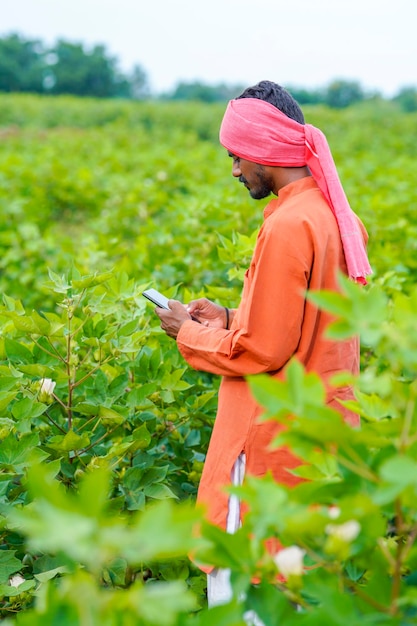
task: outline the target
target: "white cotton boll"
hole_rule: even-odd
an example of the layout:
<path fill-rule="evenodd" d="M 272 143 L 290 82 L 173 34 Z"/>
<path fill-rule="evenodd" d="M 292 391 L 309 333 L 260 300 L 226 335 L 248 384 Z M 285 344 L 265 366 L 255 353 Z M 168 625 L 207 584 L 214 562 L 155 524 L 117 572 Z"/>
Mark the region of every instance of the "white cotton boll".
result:
<path fill-rule="evenodd" d="M 43 403 L 47 404 L 51 404 L 54 402 L 54 398 L 53 394 L 56 383 L 52 379 L 48 378 L 44 378 L 39 380 L 39 387 L 38 400 Z"/>
<path fill-rule="evenodd" d="M 338 538 L 348 543 L 354 540 L 359 534 L 361 527 L 358 521 L 354 520 L 350 520 L 342 524 L 336 525 L 330 524 L 326 526 L 326 533 L 331 536 Z"/>
<path fill-rule="evenodd" d="M 14 576 L 10 577 L 9 581 L 9 585 L 13 587 L 19 587 L 24 581 L 25 583 L 25 578 L 23 577 L 19 574 L 15 574 Z"/>
<path fill-rule="evenodd" d="M 40 383 L 41 383 L 40 389 L 40 393 L 44 393 L 48 395 L 52 395 L 56 384 L 52 379 L 48 378 L 43 378 L 45 379 L 41 379 Z"/>
<path fill-rule="evenodd" d="M 341 509 L 339 507 L 335 506 L 331 506 L 328 510 L 328 514 L 329 518 L 334 520 L 338 518 L 339 517 L 341 513 Z"/>
<path fill-rule="evenodd" d="M 274 556 L 274 561 L 278 569 L 283 576 L 287 577 L 296 575 L 299 576 L 303 574 L 303 559 L 306 551 L 296 546 L 291 546 L 283 549 Z"/>

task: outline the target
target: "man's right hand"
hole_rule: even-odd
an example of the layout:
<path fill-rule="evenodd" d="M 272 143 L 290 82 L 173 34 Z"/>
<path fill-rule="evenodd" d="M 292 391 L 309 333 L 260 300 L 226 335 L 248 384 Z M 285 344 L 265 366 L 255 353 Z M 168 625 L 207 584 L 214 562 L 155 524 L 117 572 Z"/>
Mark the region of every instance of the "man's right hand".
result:
<path fill-rule="evenodd" d="M 224 307 L 210 301 L 206 298 L 202 298 L 191 301 L 186 307 L 187 312 L 199 320 L 203 326 L 213 328 L 226 328 L 226 312 Z"/>

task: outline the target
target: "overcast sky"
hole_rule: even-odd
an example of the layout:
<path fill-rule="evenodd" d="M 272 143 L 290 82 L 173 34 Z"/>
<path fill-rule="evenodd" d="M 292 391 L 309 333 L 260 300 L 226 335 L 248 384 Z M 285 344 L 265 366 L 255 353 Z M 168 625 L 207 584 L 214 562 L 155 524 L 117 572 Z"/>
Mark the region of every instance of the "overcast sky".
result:
<path fill-rule="evenodd" d="M 137 62 L 146 72 L 152 89 L 155 93 L 170 90 L 180 81 L 200 80 L 209 84 L 251 85 L 263 79 L 269 79 L 287 86 L 322 87 L 337 78 L 359 81 L 364 89 L 377 90 L 388 96 L 393 95 L 403 86 L 417 86 L 417 2 L 413 0 L 276 0 L 0 0 L 0 36 L 16 31 L 27 37 L 40 39 L 46 44 L 52 44 L 59 37 L 86 44 L 104 43 L 109 53 L 119 59 L 121 69 L 128 71 Z"/>

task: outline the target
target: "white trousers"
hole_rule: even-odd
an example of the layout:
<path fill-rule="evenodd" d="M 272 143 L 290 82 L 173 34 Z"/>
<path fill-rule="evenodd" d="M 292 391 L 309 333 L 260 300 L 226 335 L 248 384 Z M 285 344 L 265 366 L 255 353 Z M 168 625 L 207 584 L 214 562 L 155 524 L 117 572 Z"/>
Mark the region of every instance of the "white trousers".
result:
<path fill-rule="evenodd" d="M 230 582 L 230 569 L 215 568 L 207 577 L 207 588 L 208 604 L 209 608 L 215 606 L 226 604 L 232 600 L 232 590 Z M 238 497 L 233 494 L 229 497 L 228 514 L 226 528 L 227 532 L 233 534 L 238 530 L 241 524 L 240 515 L 240 503 Z M 233 466 L 231 478 L 233 485 L 241 485 L 243 481 L 245 473 L 246 459 L 245 454 L 241 453 Z M 265 626 L 259 618 L 254 611 L 247 611 L 244 615 L 244 619 L 248 626 Z"/>

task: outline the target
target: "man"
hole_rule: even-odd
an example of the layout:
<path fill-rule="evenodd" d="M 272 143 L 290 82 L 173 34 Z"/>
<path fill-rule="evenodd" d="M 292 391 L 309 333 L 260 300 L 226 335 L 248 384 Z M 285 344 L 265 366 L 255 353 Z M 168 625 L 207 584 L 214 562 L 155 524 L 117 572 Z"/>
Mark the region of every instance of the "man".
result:
<path fill-rule="evenodd" d="M 233 160 L 232 174 L 246 187 L 253 198 L 261 199 L 273 194 L 277 197 L 266 206 L 251 264 L 246 273 L 240 306 L 233 311 L 204 299 L 195 300 L 186 307 L 176 301 L 169 301 L 170 310 L 157 309 L 162 328 L 177 341 L 178 349 L 192 367 L 222 376 L 218 402 L 218 410 L 199 489 L 198 500 L 207 506 L 210 521 L 233 532 L 239 525 L 239 510 L 223 489 L 226 484 L 241 482 L 243 473 L 260 476 L 271 470 L 277 481 L 291 486 L 298 481 L 289 471 L 300 462 L 287 449 L 269 450 L 268 445 L 280 427 L 276 422 L 257 423 L 262 409 L 251 395 L 244 376 L 266 372 L 275 377 L 281 377 L 286 364 L 295 356 L 307 370 L 318 373 L 326 385 L 329 378 L 340 371 L 359 372 L 359 347 L 357 337 L 336 343 L 325 339 L 324 332 L 331 318 L 306 299 L 307 291 L 327 290 L 340 291 L 337 276 L 339 270 L 362 284 L 371 271 L 365 249 L 367 237 L 365 229 L 350 208 L 340 183 L 326 139 L 319 129 L 307 124 L 297 103 L 281 86 L 267 81 L 262 81 L 228 104 L 220 130 L 220 142 Z M 348 422 L 355 426 L 358 418 L 340 405 L 336 399 L 353 399 L 351 387 L 335 390 L 328 385 L 328 404 L 339 410 Z M 209 602 L 214 603 L 219 594 L 216 578 L 218 572 L 211 572 L 209 579 Z M 226 583 L 220 580 L 220 596 Z M 191 314 L 201 322 L 192 321 Z"/>

